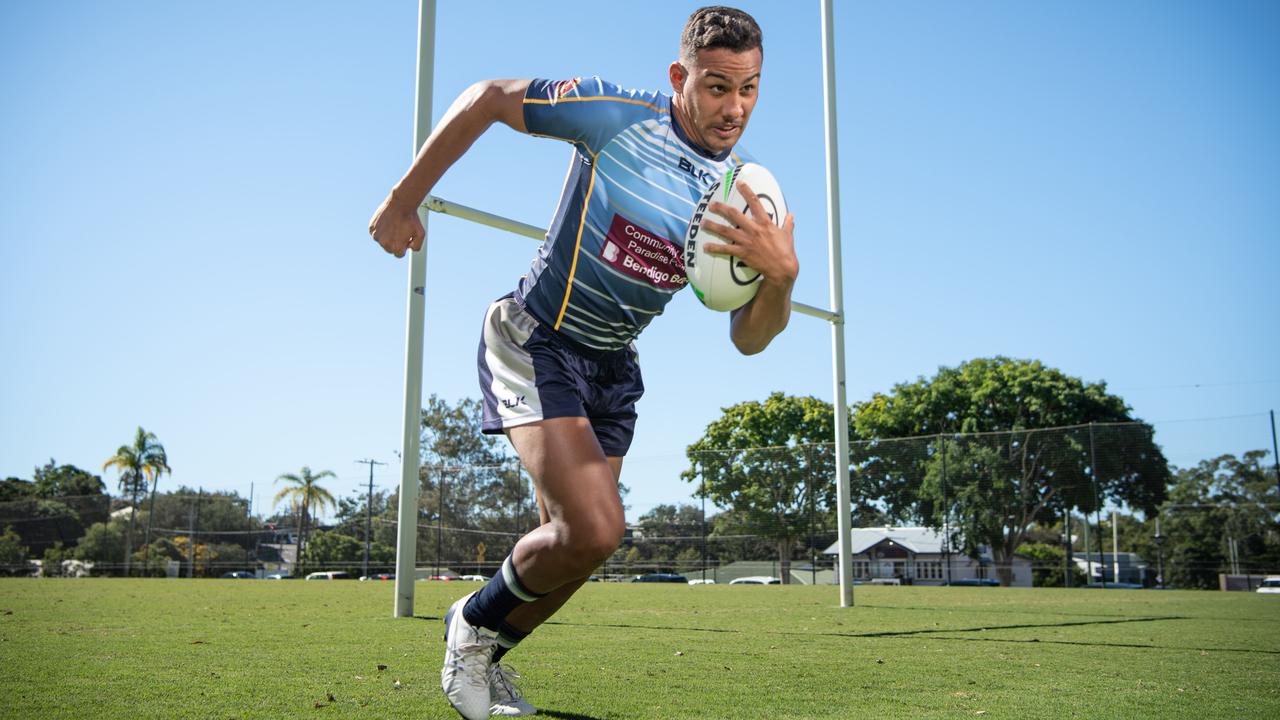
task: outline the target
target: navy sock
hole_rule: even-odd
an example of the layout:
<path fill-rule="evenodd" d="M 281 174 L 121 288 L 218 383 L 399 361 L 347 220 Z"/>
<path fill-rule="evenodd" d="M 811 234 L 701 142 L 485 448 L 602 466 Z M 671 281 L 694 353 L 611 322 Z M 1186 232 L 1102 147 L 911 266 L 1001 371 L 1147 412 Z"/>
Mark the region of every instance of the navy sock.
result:
<path fill-rule="evenodd" d="M 484 627 L 496 632 L 510 612 L 520 605 L 537 600 L 545 595 L 531 592 L 521 584 L 510 555 L 504 561 L 500 571 L 479 591 L 465 604 L 462 610 L 464 618 L 470 625 Z"/>
<path fill-rule="evenodd" d="M 496 663 L 500 660 L 502 656 L 512 649 L 531 633 L 519 630 L 505 621 L 503 621 L 497 629 L 498 634 L 497 643 L 493 657 L 493 662 Z"/>

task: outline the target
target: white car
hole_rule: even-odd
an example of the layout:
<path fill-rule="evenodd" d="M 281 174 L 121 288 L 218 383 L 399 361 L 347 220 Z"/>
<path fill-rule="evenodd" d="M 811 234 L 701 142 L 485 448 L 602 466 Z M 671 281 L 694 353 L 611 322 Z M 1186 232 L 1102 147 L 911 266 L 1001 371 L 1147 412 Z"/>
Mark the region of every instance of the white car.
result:
<path fill-rule="evenodd" d="M 756 585 L 774 585 L 781 584 L 781 579 L 777 577 L 767 576 L 747 576 L 734 579 L 728 584 L 733 585 L 749 584 Z"/>
<path fill-rule="evenodd" d="M 703 585 L 716 584 L 716 581 L 713 579 L 693 579 L 688 581 L 688 585 Z"/>
<path fill-rule="evenodd" d="M 457 580 L 463 581 L 484 582 L 488 582 L 490 578 L 486 577 L 482 575 L 474 574 L 468 575 L 461 575 Z"/>
<path fill-rule="evenodd" d="M 308 581 L 317 580 L 332 580 L 351 579 L 352 576 L 349 573 L 341 571 L 319 571 L 308 574 L 304 579 Z"/>
<path fill-rule="evenodd" d="M 1255 592 L 1269 594 L 1280 594 L 1280 576 L 1269 576 L 1265 578 Z"/>

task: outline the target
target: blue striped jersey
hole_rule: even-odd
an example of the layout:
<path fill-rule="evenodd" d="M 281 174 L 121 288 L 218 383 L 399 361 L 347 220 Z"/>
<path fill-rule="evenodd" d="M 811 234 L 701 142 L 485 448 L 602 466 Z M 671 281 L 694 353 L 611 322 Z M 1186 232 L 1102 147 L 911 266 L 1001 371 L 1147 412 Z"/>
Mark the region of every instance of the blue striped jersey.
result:
<path fill-rule="evenodd" d="M 522 277 L 515 296 L 538 321 L 589 350 L 610 350 L 628 346 L 685 284 L 682 243 L 696 204 L 708 187 L 728 170 L 748 159 L 736 150 L 712 155 L 689 140 L 672 116 L 670 96 L 662 93 L 625 89 L 597 78 L 558 81 L 536 80 L 529 85 L 522 109 L 529 134 L 565 140 L 576 148 L 557 210 L 529 272 Z"/>

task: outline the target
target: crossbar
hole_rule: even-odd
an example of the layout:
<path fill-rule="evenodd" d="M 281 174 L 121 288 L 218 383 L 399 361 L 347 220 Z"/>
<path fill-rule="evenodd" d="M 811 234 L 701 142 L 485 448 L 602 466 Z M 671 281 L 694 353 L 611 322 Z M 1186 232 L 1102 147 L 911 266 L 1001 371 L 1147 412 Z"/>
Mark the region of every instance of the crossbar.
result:
<path fill-rule="evenodd" d="M 466 220 L 541 241 L 545 238 L 546 231 L 536 226 L 442 199 L 430 194 L 421 206 L 425 210 Z M 792 302 L 793 311 L 829 322 L 835 322 L 841 317 L 836 312 L 798 302 Z"/>

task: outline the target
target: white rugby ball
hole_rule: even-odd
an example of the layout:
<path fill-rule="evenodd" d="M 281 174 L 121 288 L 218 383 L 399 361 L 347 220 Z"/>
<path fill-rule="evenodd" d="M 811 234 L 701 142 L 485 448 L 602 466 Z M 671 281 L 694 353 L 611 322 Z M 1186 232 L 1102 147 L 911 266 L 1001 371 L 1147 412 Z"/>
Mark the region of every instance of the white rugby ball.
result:
<path fill-rule="evenodd" d="M 703 247 L 706 242 L 732 244 L 731 240 L 718 236 L 703 227 L 708 220 L 725 225 L 733 225 L 718 214 L 708 211 L 709 202 L 718 201 L 751 215 L 750 207 L 737 186 L 738 181 L 744 181 L 756 194 L 773 223 L 781 227 L 788 213 L 778 182 L 767 169 L 757 163 L 745 163 L 729 171 L 709 188 L 699 201 L 686 233 L 684 256 L 686 276 L 698 299 L 707 307 L 717 311 L 731 311 L 743 306 L 753 298 L 759 287 L 761 274 L 734 256 L 707 253 Z"/>

